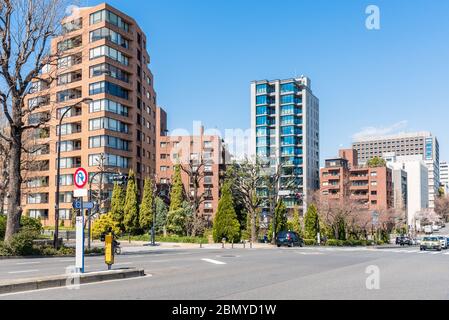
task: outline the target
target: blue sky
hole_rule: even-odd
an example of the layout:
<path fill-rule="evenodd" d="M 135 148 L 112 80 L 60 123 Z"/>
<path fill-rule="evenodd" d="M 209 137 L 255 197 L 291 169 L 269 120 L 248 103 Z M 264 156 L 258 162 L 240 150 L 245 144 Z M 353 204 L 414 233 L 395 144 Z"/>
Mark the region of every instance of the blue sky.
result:
<path fill-rule="evenodd" d="M 238 128 L 247 129 L 250 125 L 250 84 L 251 80 L 289 78 L 304 74 L 311 78 L 313 92 L 320 99 L 321 117 L 321 158 L 336 156 L 339 146 L 350 146 L 354 134 L 395 133 L 405 131 L 431 131 L 439 138 L 442 160 L 449 160 L 449 18 L 449 1 L 427 0 L 417 1 L 407 0 L 369 1 L 347 0 L 284 0 L 280 1 L 258 0 L 112 0 L 108 2 L 136 19 L 149 38 L 148 48 L 152 59 L 151 68 L 155 76 L 155 85 L 158 95 L 158 103 L 168 111 L 170 128 L 192 128 L 192 121 L 201 120 L 207 128 Z M 374 31 L 365 28 L 365 9 L 370 3 L 380 7 L 381 29 Z M 84 5 L 95 5 L 103 1 L 81 0 Z"/>

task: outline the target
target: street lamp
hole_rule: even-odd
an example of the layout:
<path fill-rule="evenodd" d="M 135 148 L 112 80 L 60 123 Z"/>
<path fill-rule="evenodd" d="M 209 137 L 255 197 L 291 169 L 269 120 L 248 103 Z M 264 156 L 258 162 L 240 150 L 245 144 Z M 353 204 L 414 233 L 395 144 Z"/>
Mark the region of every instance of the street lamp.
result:
<path fill-rule="evenodd" d="M 65 107 L 66 109 L 64 113 L 60 117 L 59 121 L 58 134 L 57 157 L 57 167 L 56 188 L 55 211 L 55 222 L 54 243 L 54 248 L 58 249 L 59 227 L 59 217 L 60 195 L 60 185 L 61 165 L 60 161 L 61 155 L 61 142 L 62 126 L 62 122 L 66 115 L 75 107 L 84 103 L 88 103 L 94 100 L 90 98 L 85 98 L 75 104 Z"/>

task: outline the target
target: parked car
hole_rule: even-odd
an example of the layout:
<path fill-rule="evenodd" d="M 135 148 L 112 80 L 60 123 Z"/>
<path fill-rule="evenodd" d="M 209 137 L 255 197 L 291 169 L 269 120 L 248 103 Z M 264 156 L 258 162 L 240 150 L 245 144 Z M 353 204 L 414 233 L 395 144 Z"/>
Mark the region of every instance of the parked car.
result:
<path fill-rule="evenodd" d="M 413 245 L 412 239 L 406 236 L 396 237 L 396 244 L 402 246 L 408 245 L 409 246 Z"/>
<path fill-rule="evenodd" d="M 441 244 L 442 249 L 446 250 L 448 249 L 447 238 L 442 236 L 439 236 L 438 238 Z"/>
<path fill-rule="evenodd" d="M 432 234 L 433 230 L 432 226 L 428 225 L 426 226 L 424 226 L 424 232 L 427 234 Z"/>
<path fill-rule="evenodd" d="M 442 246 L 440 241 L 438 237 L 425 237 L 421 243 L 420 248 L 421 251 L 432 250 L 442 251 Z"/>
<path fill-rule="evenodd" d="M 278 247 L 285 246 L 292 247 L 296 246 L 303 247 L 304 245 L 304 241 L 296 232 L 288 231 L 282 231 L 277 234 L 276 239 L 276 244 Z"/>

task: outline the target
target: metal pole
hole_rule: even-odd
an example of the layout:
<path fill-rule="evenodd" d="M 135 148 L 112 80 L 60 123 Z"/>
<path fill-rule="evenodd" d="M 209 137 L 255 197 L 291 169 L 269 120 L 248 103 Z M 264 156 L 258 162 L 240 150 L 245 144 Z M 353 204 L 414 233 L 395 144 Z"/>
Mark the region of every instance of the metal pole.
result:
<path fill-rule="evenodd" d="M 157 181 L 155 178 L 155 184 L 153 188 L 153 199 L 152 206 L 153 212 L 151 232 L 151 245 L 154 246 L 155 246 L 155 231 L 156 205 L 157 187 Z"/>
<path fill-rule="evenodd" d="M 91 211 L 92 211 L 89 207 L 88 212 L 88 248 L 90 251 L 91 247 Z M 92 199 L 92 186 L 90 182 L 89 186 L 88 201 L 90 203 Z"/>
<path fill-rule="evenodd" d="M 60 183 L 61 165 L 60 161 L 61 155 L 61 143 L 62 125 L 62 121 L 65 116 L 69 110 L 71 110 L 70 106 L 59 119 L 58 136 L 57 159 L 57 167 L 56 188 L 55 211 L 55 222 L 54 245 L 54 249 L 58 249 L 59 226 L 59 216 L 60 196 Z"/>
<path fill-rule="evenodd" d="M 70 106 L 67 106 L 65 112 L 61 116 L 59 120 L 58 136 L 57 159 L 57 167 L 56 188 L 55 211 L 55 223 L 54 244 L 54 248 L 58 249 L 59 227 L 59 219 L 60 197 L 60 182 L 61 168 L 60 164 L 61 152 L 61 144 L 62 122 L 66 115 L 76 106 L 84 102 L 93 101 L 89 98 L 85 98 L 79 102 Z"/>

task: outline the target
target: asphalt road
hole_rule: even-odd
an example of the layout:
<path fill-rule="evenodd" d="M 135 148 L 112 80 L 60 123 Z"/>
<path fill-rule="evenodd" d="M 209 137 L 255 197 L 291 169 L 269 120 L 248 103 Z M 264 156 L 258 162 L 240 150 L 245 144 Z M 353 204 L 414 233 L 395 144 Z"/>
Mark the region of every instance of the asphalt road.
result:
<path fill-rule="evenodd" d="M 70 290 L 66 288 L 48 289 L 32 292 L 2 295 L 0 299 L 67 299 L 71 300 L 82 299 L 92 300 L 99 299 L 178 299 L 182 300 L 261 299 L 449 299 L 449 251 L 437 252 L 421 252 L 415 247 L 392 249 L 338 248 L 209 249 L 171 250 L 155 250 L 118 256 L 114 268 L 140 267 L 145 269 L 147 277 L 83 285 L 77 290 Z M 62 274 L 73 259 L 56 259 L 8 260 L 0 261 L 0 281 L 13 278 L 24 278 L 52 274 Z M 86 258 L 87 271 L 105 270 L 102 257 Z"/>

